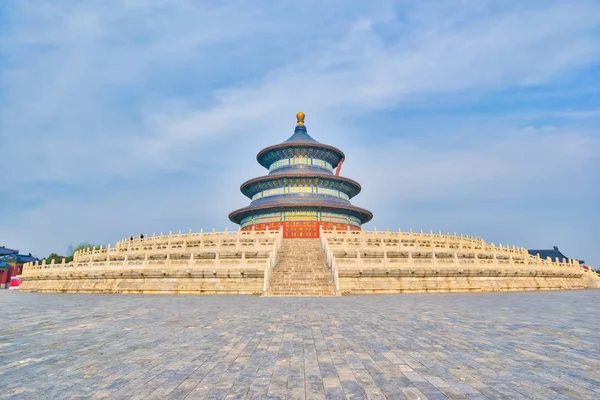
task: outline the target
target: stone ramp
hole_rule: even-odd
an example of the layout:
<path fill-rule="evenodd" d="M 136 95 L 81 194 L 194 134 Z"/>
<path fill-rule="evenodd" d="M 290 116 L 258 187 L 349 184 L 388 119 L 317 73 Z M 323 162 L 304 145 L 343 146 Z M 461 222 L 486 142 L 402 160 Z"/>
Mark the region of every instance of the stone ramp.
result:
<path fill-rule="evenodd" d="M 320 239 L 284 239 L 278 253 L 278 260 L 273 273 L 267 293 L 268 296 L 335 296 L 336 293 L 331 274 L 326 265 L 326 258 L 321 246 Z"/>

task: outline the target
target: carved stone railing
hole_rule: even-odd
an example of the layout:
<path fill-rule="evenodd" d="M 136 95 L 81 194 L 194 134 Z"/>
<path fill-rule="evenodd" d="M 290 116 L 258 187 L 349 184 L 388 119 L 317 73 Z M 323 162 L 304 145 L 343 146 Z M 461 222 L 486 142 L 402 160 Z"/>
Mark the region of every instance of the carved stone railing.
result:
<path fill-rule="evenodd" d="M 326 262 L 327 266 L 331 273 L 335 288 L 337 294 L 339 292 L 339 278 L 336 264 L 336 260 L 334 256 L 332 251 L 328 245 L 328 241 L 324 233 L 322 226 L 320 226 L 320 235 L 319 235 L 322 247 L 325 253 L 326 257 Z M 350 232 L 350 230 L 347 231 Z"/>
<path fill-rule="evenodd" d="M 321 230 L 320 234 L 322 246 L 327 256 L 327 263 L 332 273 L 334 281 L 338 282 L 340 269 L 391 269 L 425 267 L 436 269 L 441 268 L 516 269 L 523 268 L 547 270 L 565 269 L 579 272 L 579 265 L 577 261 L 563 262 L 559 260 L 544 259 L 529 254 L 526 249 L 499 245 L 488 244 L 481 239 L 460 235 L 426 233 L 422 232 L 379 231 Z"/>
<path fill-rule="evenodd" d="M 63 259 L 61 263 L 46 263 L 46 261 L 24 264 L 22 276 L 27 279 L 39 279 L 50 276 L 56 276 L 66 279 L 74 274 L 80 275 L 89 273 L 116 274 L 124 272 L 135 272 L 143 275 L 144 271 L 162 271 L 165 275 L 177 271 L 191 273 L 195 271 L 213 271 L 216 276 L 217 271 L 231 269 L 239 270 L 243 276 L 245 271 L 250 269 L 263 271 L 265 292 L 277 260 L 277 253 L 283 239 L 283 230 L 265 231 L 205 232 L 198 233 L 161 235 L 143 239 L 120 241 L 115 246 L 79 252 L 75 256 L 73 261 L 68 263 Z"/>
<path fill-rule="evenodd" d="M 278 255 L 283 239 L 283 228 L 281 227 L 277 232 L 276 230 L 275 243 L 271 255 L 269 264 L 265 267 L 264 278 L 263 291 L 266 295 L 268 289 L 270 285 L 270 280 L 273 273 L 274 268 L 277 263 L 277 259 Z M 250 232 L 255 232 L 254 230 Z"/>
<path fill-rule="evenodd" d="M 77 251 L 74 255 L 74 261 L 88 261 L 92 260 L 101 261 L 103 256 L 105 261 L 110 256 L 161 253 L 171 253 L 197 251 L 208 249 L 220 252 L 225 250 L 230 251 L 261 251 L 272 246 L 278 231 L 269 230 L 263 231 L 231 231 L 217 232 L 213 230 L 212 232 L 204 232 L 183 234 L 180 232 L 176 234 L 170 233 L 166 235 L 154 235 L 141 239 L 126 239 L 119 241 L 113 248 L 109 245 L 98 249 Z"/>

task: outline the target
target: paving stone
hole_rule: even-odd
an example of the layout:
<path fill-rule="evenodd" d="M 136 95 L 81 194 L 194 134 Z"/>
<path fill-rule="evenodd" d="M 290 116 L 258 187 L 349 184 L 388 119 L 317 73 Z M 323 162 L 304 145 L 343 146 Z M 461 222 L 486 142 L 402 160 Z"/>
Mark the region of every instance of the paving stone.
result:
<path fill-rule="evenodd" d="M 331 399 L 600 399 L 600 291 L 535 292 L 365 296 L 320 298 L 262 298 L 247 296 L 182 296 L 37 294 L 0 291 L 0 306 L 6 316 L 0 331 L 0 399 Z"/>

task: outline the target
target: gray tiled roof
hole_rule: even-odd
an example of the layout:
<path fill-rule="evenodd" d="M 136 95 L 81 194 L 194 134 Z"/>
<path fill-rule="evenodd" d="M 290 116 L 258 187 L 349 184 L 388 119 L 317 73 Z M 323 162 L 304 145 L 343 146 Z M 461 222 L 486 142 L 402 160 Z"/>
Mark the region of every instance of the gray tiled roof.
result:
<path fill-rule="evenodd" d="M 295 130 L 293 135 L 283 143 L 304 143 L 319 144 L 319 142 L 314 139 L 308 134 L 305 126 L 296 126 Z"/>
<path fill-rule="evenodd" d="M 528 250 L 529 254 L 534 256 L 538 255 L 543 259 L 547 259 L 545 258 L 550 257 L 554 262 L 557 258 L 561 261 L 565 260 L 564 261 L 568 262 L 572 259 L 570 259 L 560 252 L 557 246 L 553 246 L 553 249 L 549 250 Z M 579 261 L 582 262 L 584 261 Z"/>
<path fill-rule="evenodd" d="M 283 166 L 269 172 L 269 175 L 288 174 L 309 174 L 309 173 L 333 175 L 333 172 L 326 168 L 321 167 L 313 165 L 290 165 L 286 166 Z"/>
<path fill-rule="evenodd" d="M 8 255 L 13 254 L 17 254 L 18 252 L 18 250 L 15 250 L 7 248 L 3 246 L 0 246 L 0 256 Z"/>
<path fill-rule="evenodd" d="M 311 205 L 315 204 L 326 205 L 330 205 L 347 206 L 351 205 L 350 201 L 342 198 L 329 195 L 316 194 L 310 193 L 289 193 L 291 194 L 274 195 L 265 197 L 252 201 L 250 205 L 253 206 L 262 206 L 271 205 L 275 206 L 284 204 L 287 205 Z"/>

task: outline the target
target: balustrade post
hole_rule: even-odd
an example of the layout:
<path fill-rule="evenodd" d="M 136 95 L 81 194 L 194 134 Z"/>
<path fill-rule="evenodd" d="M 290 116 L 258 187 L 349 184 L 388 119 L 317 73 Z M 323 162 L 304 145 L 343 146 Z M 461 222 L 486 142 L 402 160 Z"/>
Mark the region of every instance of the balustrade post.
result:
<path fill-rule="evenodd" d="M 336 292 L 339 292 L 339 276 L 338 272 L 335 258 L 332 258 L 332 270 L 334 273 L 334 279 L 336 290 Z"/>

